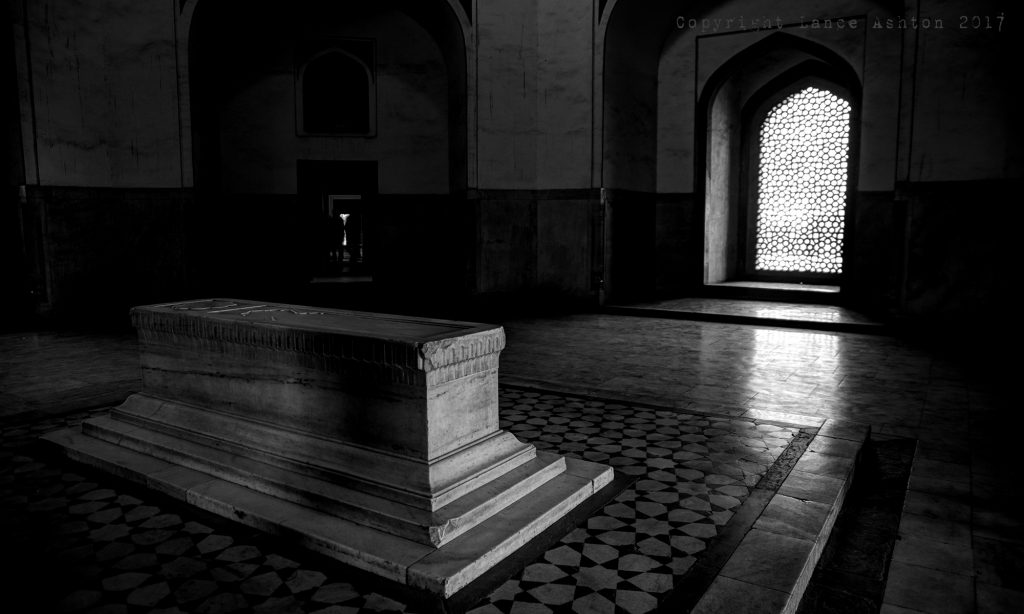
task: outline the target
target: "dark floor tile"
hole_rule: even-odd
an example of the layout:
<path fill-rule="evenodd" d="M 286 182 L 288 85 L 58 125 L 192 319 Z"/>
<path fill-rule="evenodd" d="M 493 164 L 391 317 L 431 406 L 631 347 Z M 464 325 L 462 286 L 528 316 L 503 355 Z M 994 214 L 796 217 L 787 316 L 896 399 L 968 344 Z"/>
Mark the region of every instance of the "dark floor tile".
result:
<path fill-rule="evenodd" d="M 812 502 L 777 494 L 770 502 L 754 526 L 759 529 L 766 531 L 813 541 L 817 540 L 831 508 L 827 504 Z"/>
<path fill-rule="evenodd" d="M 725 577 L 787 593 L 791 592 L 802 573 L 814 545 L 811 541 L 755 529 L 750 531 L 722 569 L 721 574 Z"/>
<path fill-rule="evenodd" d="M 956 497 L 911 491 L 907 495 L 904 509 L 906 513 L 913 514 L 960 523 L 969 523 L 971 519 L 971 506 L 967 497 Z"/>
<path fill-rule="evenodd" d="M 972 540 L 974 565 L 979 582 L 998 586 L 1016 591 L 1024 591 L 1024 545 L 989 539 L 975 535 Z"/>
<path fill-rule="evenodd" d="M 1024 606 L 1024 592 L 1013 590 L 1003 587 L 979 583 L 977 589 L 977 614 L 1018 614 Z"/>
<path fill-rule="evenodd" d="M 897 542 L 893 554 L 893 560 L 905 563 L 967 576 L 975 576 L 972 551 L 964 548 L 959 544 L 953 544 L 915 536 L 902 536 Z"/>
<path fill-rule="evenodd" d="M 878 614 L 881 602 L 867 598 L 863 594 L 853 593 L 831 586 L 820 584 L 811 584 L 805 593 L 797 610 L 798 614 Z"/>
<path fill-rule="evenodd" d="M 971 528 L 970 524 L 915 514 L 908 513 L 903 515 L 900 525 L 900 536 L 920 537 L 956 545 L 963 548 L 970 548 Z"/>
<path fill-rule="evenodd" d="M 701 600 L 691 612 L 695 614 L 712 614 L 726 612 L 733 614 L 762 614 L 766 612 L 776 612 L 783 611 L 788 601 L 788 594 L 761 586 L 751 584 L 725 577 L 719 576 L 714 581 Z"/>
<path fill-rule="evenodd" d="M 884 597 L 884 603 L 936 614 L 966 614 L 975 611 L 974 578 L 894 561 L 891 566 Z"/>

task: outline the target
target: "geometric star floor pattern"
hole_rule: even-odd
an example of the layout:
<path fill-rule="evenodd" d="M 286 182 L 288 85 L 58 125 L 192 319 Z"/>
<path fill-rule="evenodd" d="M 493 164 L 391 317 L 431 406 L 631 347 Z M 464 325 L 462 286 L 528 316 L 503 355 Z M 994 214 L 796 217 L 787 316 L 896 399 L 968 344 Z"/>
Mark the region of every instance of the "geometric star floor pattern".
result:
<path fill-rule="evenodd" d="M 417 611 L 416 605 L 385 596 L 339 567 L 246 528 L 200 514 L 178 503 L 152 496 L 54 458 L 42 457 L 26 446 L 42 434 L 107 410 L 94 411 L 3 428 L 0 452 L 0 524 L 9 532 L 9 557 L 22 566 L 4 577 L 13 584 L 6 593 L 25 596 L 33 611 L 88 612 L 98 614 L 153 612 L 319 612 L 326 614 Z M 500 426 L 540 448 L 609 465 L 636 480 L 572 531 L 470 609 L 474 614 L 564 612 L 640 613 L 653 611 L 724 525 L 798 432 L 797 428 L 747 420 L 633 406 L 579 397 L 503 387 L 500 396 Z"/>

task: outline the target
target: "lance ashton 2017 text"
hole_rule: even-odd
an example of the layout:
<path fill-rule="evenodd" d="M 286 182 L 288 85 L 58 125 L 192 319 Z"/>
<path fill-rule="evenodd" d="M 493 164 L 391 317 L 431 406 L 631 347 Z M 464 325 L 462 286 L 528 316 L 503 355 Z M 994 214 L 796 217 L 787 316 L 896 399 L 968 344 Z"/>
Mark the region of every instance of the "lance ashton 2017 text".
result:
<path fill-rule="evenodd" d="M 742 16 L 723 18 L 725 17 L 692 18 L 680 15 L 676 17 L 675 23 L 676 29 L 696 31 L 701 34 L 736 31 L 766 30 L 771 29 L 780 30 L 786 27 L 814 30 L 838 30 L 868 28 L 872 29 L 901 30 L 932 29 L 987 30 L 1002 32 L 1005 19 L 1005 12 L 991 15 L 963 15 L 945 18 L 920 16 L 874 17 L 806 18 L 802 17 L 796 22 L 784 22 L 781 17 L 764 16 L 749 18 Z"/>

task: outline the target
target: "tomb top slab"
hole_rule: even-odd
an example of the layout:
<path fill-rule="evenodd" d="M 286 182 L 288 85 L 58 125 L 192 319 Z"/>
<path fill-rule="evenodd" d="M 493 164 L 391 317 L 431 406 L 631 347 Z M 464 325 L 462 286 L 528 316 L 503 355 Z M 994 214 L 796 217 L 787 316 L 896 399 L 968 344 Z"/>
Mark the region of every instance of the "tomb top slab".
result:
<path fill-rule="evenodd" d="M 419 365 L 426 370 L 502 351 L 505 344 L 503 329 L 497 325 L 315 307 L 244 300 L 216 298 L 134 307 L 131 313 L 133 324 L 141 332 L 149 330 L 188 336 L 214 337 L 251 345 L 263 345 L 260 338 L 279 347 L 284 337 L 368 340 L 407 347 L 424 359 Z M 269 334 L 263 336 L 247 334 L 254 330 L 262 330 Z M 298 343 L 294 349 L 300 350 L 306 344 Z"/>

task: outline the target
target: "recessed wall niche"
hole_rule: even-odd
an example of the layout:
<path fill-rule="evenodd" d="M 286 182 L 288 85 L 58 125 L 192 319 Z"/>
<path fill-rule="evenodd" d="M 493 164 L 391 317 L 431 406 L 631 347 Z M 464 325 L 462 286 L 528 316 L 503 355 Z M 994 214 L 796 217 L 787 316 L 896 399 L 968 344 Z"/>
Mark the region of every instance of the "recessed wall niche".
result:
<path fill-rule="evenodd" d="M 296 131 L 299 136 L 354 136 L 371 137 L 376 135 L 376 45 L 373 39 L 335 38 L 302 45 L 296 51 L 295 73 L 296 111 Z"/>

